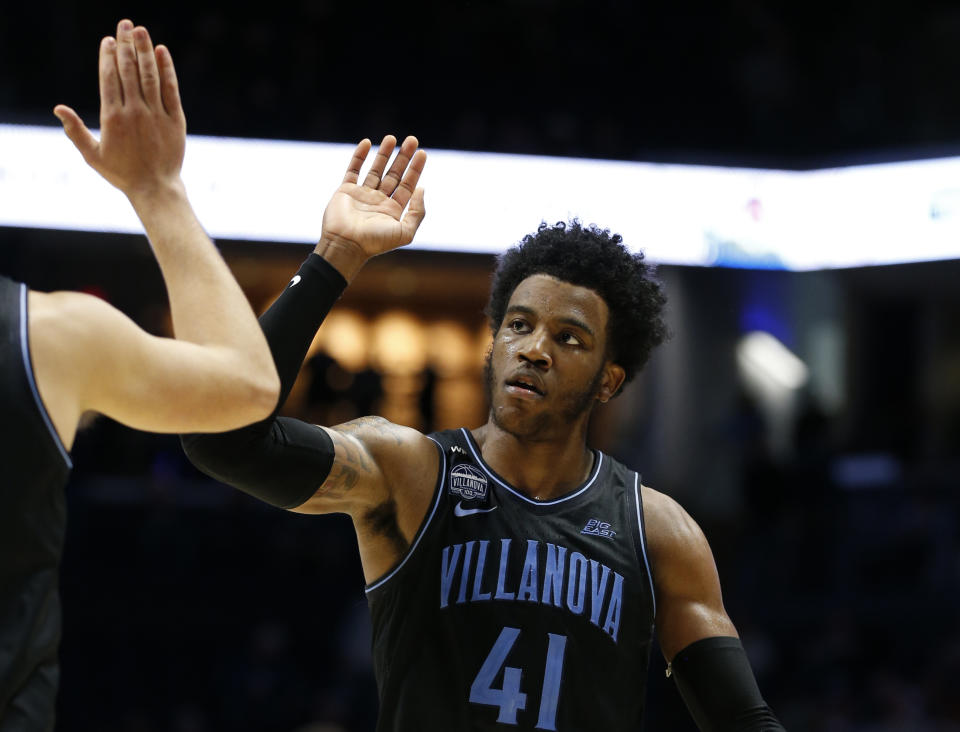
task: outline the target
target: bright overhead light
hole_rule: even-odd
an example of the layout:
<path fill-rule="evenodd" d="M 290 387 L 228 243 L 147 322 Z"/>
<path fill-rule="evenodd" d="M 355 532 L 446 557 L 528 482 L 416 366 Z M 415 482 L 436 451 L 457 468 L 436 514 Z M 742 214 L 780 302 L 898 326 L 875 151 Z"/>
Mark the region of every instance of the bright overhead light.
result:
<path fill-rule="evenodd" d="M 745 376 L 788 391 L 796 390 L 805 385 L 809 377 L 809 370 L 806 364 L 773 335 L 763 331 L 754 331 L 742 336 L 736 348 L 737 361 Z"/>

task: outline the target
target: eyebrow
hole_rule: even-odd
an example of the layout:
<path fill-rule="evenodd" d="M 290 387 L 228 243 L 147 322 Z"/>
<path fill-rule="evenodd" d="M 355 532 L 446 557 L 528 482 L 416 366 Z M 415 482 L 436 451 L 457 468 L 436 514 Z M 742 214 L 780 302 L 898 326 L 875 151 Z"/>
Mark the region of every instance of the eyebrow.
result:
<path fill-rule="evenodd" d="M 573 326 L 582 330 L 594 338 L 595 335 L 594 330 L 578 318 L 571 317 L 558 318 L 560 322 Z M 527 306 L 521 305 L 512 305 L 507 309 L 507 313 L 516 312 L 538 317 L 537 311 Z"/>

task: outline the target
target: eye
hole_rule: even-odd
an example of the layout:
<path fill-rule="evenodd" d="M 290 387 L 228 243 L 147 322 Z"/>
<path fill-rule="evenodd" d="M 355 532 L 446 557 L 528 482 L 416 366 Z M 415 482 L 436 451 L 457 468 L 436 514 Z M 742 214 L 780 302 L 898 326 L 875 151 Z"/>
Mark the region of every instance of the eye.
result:
<path fill-rule="evenodd" d="M 571 332 L 567 331 L 560 334 L 559 339 L 560 342 L 566 345 L 578 346 L 582 346 L 583 344 L 579 337 Z"/>
<path fill-rule="evenodd" d="M 520 333 L 525 332 L 528 328 L 527 324 L 524 320 L 519 318 L 515 318 L 508 323 L 508 328 L 512 331 L 516 333 Z"/>

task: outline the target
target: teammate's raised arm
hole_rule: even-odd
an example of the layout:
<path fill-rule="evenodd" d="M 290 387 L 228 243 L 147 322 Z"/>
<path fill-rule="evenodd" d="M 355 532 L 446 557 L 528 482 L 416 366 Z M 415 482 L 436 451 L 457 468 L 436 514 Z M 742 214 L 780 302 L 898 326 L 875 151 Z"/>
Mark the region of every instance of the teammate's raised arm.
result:
<path fill-rule="evenodd" d="M 60 104 L 54 110 L 66 133 L 90 166 L 127 196 L 143 224 L 161 270 L 169 296 L 175 339 L 150 337 L 108 304 L 79 293 L 30 294 L 30 338 L 39 389 L 58 431 L 69 446 L 78 416 L 87 409 L 104 413 L 132 427 L 159 432 L 225 430 L 261 419 L 275 407 L 279 384 L 269 350 L 248 301 L 192 211 L 180 173 L 185 151 L 186 125 L 171 53 L 164 45 L 154 47 L 146 29 L 123 19 L 117 26 L 117 36 L 101 40 L 99 66 L 101 135 L 98 141 L 72 109 Z"/>
<path fill-rule="evenodd" d="M 100 45 L 101 137 L 97 141 L 72 109 L 61 105 L 54 109 L 67 134 L 92 167 L 128 196 L 146 229 L 169 292 L 176 339 L 151 337 L 124 315 L 99 298 L 75 292 L 38 293 L 0 274 L 0 454 L 3 488 L 0 492 L 0 697 L 0 730 L 54 730 L 61 612 L 58 589 L 66 520 L 65 486 L 72 466 L 69 454 L 81 414 L 91 409 L 143 430 L 166 431 L 231 429 L 263 418 L 276 406 L 279 382 L 269 349 L 249 304 L 190 207 L 180 175 L 185 146 L 186 128 L 171 57 L 166 47 L 154 48 L 146 30 L 124 19 L 117 27 L 117 37 L 104 38 Z"/>

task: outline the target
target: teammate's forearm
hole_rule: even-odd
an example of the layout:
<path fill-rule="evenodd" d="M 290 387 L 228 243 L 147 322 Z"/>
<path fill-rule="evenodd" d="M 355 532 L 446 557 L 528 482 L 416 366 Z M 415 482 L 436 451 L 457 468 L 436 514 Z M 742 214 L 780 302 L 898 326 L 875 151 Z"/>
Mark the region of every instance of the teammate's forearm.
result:
<path fill-rule="evenodd" d="M 228 358 L 237 362 L 230 374 L 238 379 L 245 377 L 275 395 L 277 386 L 272 359 L 249 303 L 225 262 L 197 219 L 179 178 L 165 189 L 131 194 L 129 198 L 143 225 L 157 260 L 166 285 L 175 335 L 179 339 L 204 345 L 223 347 Z"/>
<path fill-rule="evenodd" d="M 167 189 L 129 197 L 143 225 L 163 275 L 168 292 L 175 331 L 178 338 L 202 344 L 215 343 L 224 345 L 248 341 L 255 331 L 250 327 L 252 311 L 239 285 L 196 217 L 180 182 Z"/>

